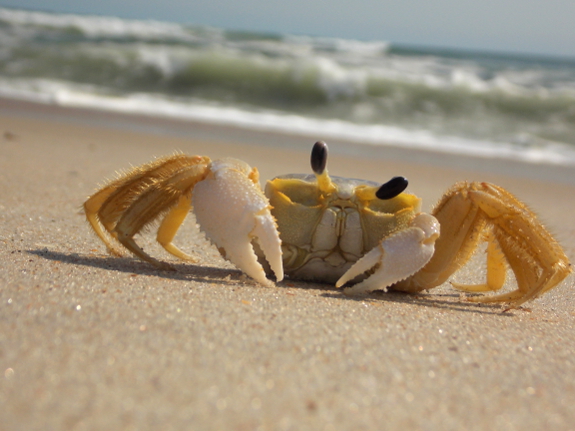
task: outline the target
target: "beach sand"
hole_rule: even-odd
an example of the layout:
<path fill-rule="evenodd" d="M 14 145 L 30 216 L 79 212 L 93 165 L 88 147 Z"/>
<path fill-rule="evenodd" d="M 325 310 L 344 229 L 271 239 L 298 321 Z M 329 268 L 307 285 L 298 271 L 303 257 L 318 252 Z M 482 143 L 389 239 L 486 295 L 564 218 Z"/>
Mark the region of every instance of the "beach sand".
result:
<path fill-rule="evenodd" d="M 16 430 L 434 430 L 575 430 L 575 306 L 572 277 L 549 293 L 520 309 L 502 313 L 502 306 L 472 305 L 447 285 L 419 295 L 377 292 L 365 297 L 347 297 L 329 285 L 284 280 L 273 288 L 259 286 L 220 258 L 189 220 L 175 241 L 199 259 L 194 265 L 176 261 L 155 245 L 151 234 L 140 240 L 147 250 L 178 267 L 176 272 L 160 271 L 130 256 L 117 258 L 107 255 L 103 245 L 90 230 L 79 207 L 104 179 L 114 178 L 114 172 L 178 150 L 191 154 L 238 157 L 259 168 L 263 180 L 282 173 L 309 172 L 309 149 L 317 137 L 292 137 L 214 126 L 59 108 L 2 100 L 0 110 L 0 430 Z M 571 261 L 575 256 L 575 169 L 485 160 L 389 148 L 361 147 L 334 141 L 329 162 L 330 174 L 384 181 L 398 174 L 410 178 L 409 191 L 422 196 L 428 210 L 447 187 L 459 180 L 488 180 L 506 187 L 530 205 L 562 243 Z M 477 282 L 484 276 L 481 252 L 455 279 L 464 282 Z"/>

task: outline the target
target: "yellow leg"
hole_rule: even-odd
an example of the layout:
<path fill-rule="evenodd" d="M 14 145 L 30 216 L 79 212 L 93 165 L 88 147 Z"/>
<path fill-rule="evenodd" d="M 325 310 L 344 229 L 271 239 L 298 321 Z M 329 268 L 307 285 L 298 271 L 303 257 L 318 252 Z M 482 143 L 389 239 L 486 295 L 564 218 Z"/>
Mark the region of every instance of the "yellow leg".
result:
<path fill-rule="evenodd" d="M 121 251 L 115 247 L 109 237 L 104 230 L 112 237 L 116 239 L 117 235 L 114 231 L 117 222 L 123 213 L 134 201 L 140 195 L 148 188 L 159 181 L 169 177 L 179 170 L 202 159 L 177 154 L 169 157 L 163 158 L 139 167 L 134 168 L 122 176 L 108 184 L 89 198 L 84 204 L 86 218 L 98 236 L 105 244 L 110 254 L 121 255 Z"/>
<path fill-rule="evenodd" d="M 537 219 L 536 215 L 525 205 L 504 189 L 490 184 L 482 184 L 482 189 L 471 193 L 471 197 L 481 209 L 489 218 L 494 227 L 493 232 L 508 262 L 516 277 L 518 287 L 515 291 L 505 294 L 497 295 L 484 298 L 480 302 L 511 302 L 512 306 L 516 307 L 532 299 L 553 288 L 571 273 L 571 266 L 562 248 Z"/>
<path fill-rule="evenodd" d="M 173 255 L 183 260 L 194 262 L 197 261 L 193 257 L 184 252 L 177 247 L 172 242 L 179 228 L 184 221 L 191 208 L 191 197 L 188 195 L 184 195 L 179 200 L 178 204 L 170 210 L 163 220 L 157 232 L 157 240 L 164 248 L 167 251 Z"/>
<path fill-rule="evenodd" d="M 111 185 L 104 188 L 89 198 L 84 204 L 85 214 L 88 221 L 98 236 L 104 243 L 111 254 L 118 256 L 122 255 L 121 251 L 115 247 L 106 234 L 102 229 L 102 224 L 110 235 L 114 236 L 110 231 L 110 224 L 101 223 L 98 213 L 103 204 L 116 189 L 115 185 Z"/>
<path fill-rule="evenodd" d="M 505 258 L 492 233 L 486 234 L 487 246 L 486 254 L 487 258 L 486 279 L 486 283 L 471 285 L 452 282 L 451 285 L 455 288 L 459 290 L 471 293 L 487 292 L 500 290 L 503 286 L 506 278 L 507 266 L 505 262 Z"/>
<path fill-rule="evenodd" d="M 84 206 L 87 219 L 93 229 L 113 254 L 122 254 L 113 246 L 112 238 L 116 239 L 126 248 L 137 256 L 161 268 L 167 269 L 172 267 L 153 258 L 143 251 L 133 240 L 133 236 L 164 213 L 168 212 L 161 225 L 158 240 L 171 253 L 183 258 L 187 256 L 171 243 L 190 206 L 191 188 L 205 177 L 207 165 L 211 162 L 208 157 L 192 156 L 177 154 L 134 168 L 97 192 L 86 201 Z"/>
<path fill-rule="evenodd" d="M 508 302 L 512 307 L 516 307 L 527 301 L 535 298 L 555 287 L 572 272 L 571 266 L 562 248 L 543 226 L 532 211 L 507 191 L 497 186 L 486 183 L 459 183 L 446 193 L 433 212 L 441 226 L 441 234 L 435 245 L 435 254 L 428 264 L 413 276 L 395 286 L 399 290 L 414 292 L 432 288 L 443 283 L 466 262 L 473 252 L 482 234 L 488 229 L 487 283 L 477 286 L 454 285 L 464 290 L 477 292 L 498 290 L 503 286 L 505 279 L 505 267 L 506 262 L 513 272 L 517 282 L 517 290 L 497 295 L 473 298 L 474 302 Z"/>
<path fill-rule="evenodd" d="M 192 164 L 183 169 L 179 169 L 166 179 L 155 183 L 138 196 L 122 214 L 114 229 L 118 239 L 127 249 L 142 259 L 149 262 L 162 269 L 173 269 L 173 267 L 154 258 L 143 251 L 134 241 L 133 237 L 162 214 L 168 211 L 167 215 L 162 223 L 159 239 L 168 245 L 167 251 L 178 249 L 170 243 L 185 217 L 183 210 L 189 209 L 192 190 L 196 183 L 204 179 L 207 165 L 204 159 L 192 160 Z"/>

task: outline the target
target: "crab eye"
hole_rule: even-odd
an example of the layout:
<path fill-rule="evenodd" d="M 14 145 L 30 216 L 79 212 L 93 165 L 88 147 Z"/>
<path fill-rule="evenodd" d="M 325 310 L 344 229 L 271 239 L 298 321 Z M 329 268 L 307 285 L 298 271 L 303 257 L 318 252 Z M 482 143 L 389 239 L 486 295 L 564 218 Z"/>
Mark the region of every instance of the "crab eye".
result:
<path fill-rule="evenodd" d="M 376 192 L 376 196 L 378 199 L 385 200 L 391 199 L 397 196 L 406 189 L 408 185 L 408 181 L 406 178 L 397 176 L 399 177 L 394 177 L 386 183 L 381 186 Z"/>
<path fill-rule="evenodd" d="M 314 173 L 321 175 L 325 170 L 327 162 L 327 158 L 328 148 L 326 143 L 322 141 L 317 141 L 314 145 L 312 149 L 311 156 L 311 166 Z"/>

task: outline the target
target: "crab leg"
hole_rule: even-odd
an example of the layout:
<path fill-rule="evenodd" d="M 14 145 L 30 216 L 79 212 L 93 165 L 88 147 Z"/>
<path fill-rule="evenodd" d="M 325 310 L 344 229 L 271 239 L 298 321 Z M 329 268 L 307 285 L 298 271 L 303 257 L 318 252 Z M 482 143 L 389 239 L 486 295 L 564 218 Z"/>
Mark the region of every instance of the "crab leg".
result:
<path fill-rule="evenodd" d="M 399 290 L 414 292 L 432 288 L 443 283 L 468 260 L 482 237 L 482 233 L 487 230 L 488 250 L 488 269 L 487 282 L 478 286 L 463 286 L 464 291 L 496 291 L 504 284 L 505 261 L 516 276 L 517 289 L 511 292 L 490 296 L 475 297 L 470 299 L 475 302 L 510 302 L 512 306 L 516 307 L 531 299 L 535 298 L 554 287 L 564 279 L 572 270 L 567 257 L 561 247 L 537 219 L 534 213 L 510 193 L 499 187 L 488 183 L 459 183 L 446 193 L 432 213 L 442 225 L 442 235 L 436 243 L 436 253 L 427 265 L 412 277 L 394 286 Z M 457 289 L 462 285 L 454 284 Z"/>
<path fill-rule="evenodd" d="M 347 282 L 368 271 L 374 271 L 365 281 L 343 290 L 347 294 L 353 294 L 370 292 L 376 290 L 384 290 L 391 285 L 408 277 L 417 271 L 427 263 L 433 254 L 435 241 L 439 235 L 439 224 L 435 218 L 425 213 L 420 213 L 414 218 L 409 227 L 386 238 L 378 245 L 352 266 L 336 283 L 336 287 L 341 287 Z"/>
<path fill-rule="evenodd" d="M 108 248 L 109 252 L 115 255 L 121 255 L 120 250 L 114 246 L 113 241 L 117 236 L 114 230 L 120 218 L 127 209 L 147 190 L 154 185 L 158 185 L 181 170 L 196 165 L 201 165 L 205 166 L 209 163 L 209 159 L 200 157 L 191 157 L 180 154 L 176 154 L 135 168 L 108 184 L 89 198 L 84 204 L 86 217 L 95 232 Z"/>
<path fill-rule="evenodd" d="M 164 249 L 173 255 L 183 260 L 194 262 L 197 260 L 181 250 L 175 245 L 172 242 L 179 228 L 183 223 L 191 208 L 191 197 L 189 193 L 181 196 L 178 202 L 167 214 L 162 221 L 157 233 L 157 241 L 161 244 Z"/>
<path fill-rule="evenodd" d="M 123 254 L 113 244 L 108 235 L 106 235 L 105 230 L 110 236 L 115 222 L 111 224 L 109 223 L 105 224 L 99 214 L 101 208 L 117 188 L 113 184 L 105 187 L 90 197 L 84 204 L 84 209 L 87 220 L 90 224 L 94 231 L 106 246 L 110 254 L 120 256 Z"/>
<path fill-rule="evenodd" d="M 283 280 L 283 268 L 281 250 L 281 243 L 275 220 L 270 213 L 270 204 L 259 186 L 257 170 L 251 168 L 243 161 L 232 159 L 223 159 L 212 162 L 208 168 L 209 172 L 205 180 L 198 184 L 193 191 L 193 205 L 197 220 L 201 228 L 212 242 L 217 246 L 221 254 L 245 273 L 263 285 L 273 285 L 266 277 L 265 272 L 258 260 L 251 243 L 257 241 L 278 281 Z"/>
<path fill-rule="evenodd" d="M 133 239 L 134 235 L 141 231 L 144 227 L 155 220 L 168 209 L 168 212 L 161 225 L 158 234 L 158 239 L 165 249 L 171 253 L 175 249 L 179 251 L 171 242 L 185 217 L 184 210 L 189 208 L 189 196 L 197 183 L 205 178 L 208 172 L 208 158 L 196 157 L 190 159 L 188 165 L 172 171 L 170 176 L 156 180 L 133 200 L 130 205 L 121 215 L 112 232 L 121 244 L 137 256 L 163 269 L 172 269 L 171 266 L 150 256 L 141 249 Z M 175 255 L 181 258 L 176 251 Z"/>
<path fill-rule="evenodd" d="M 486 271 L 486 282 L 482 284 L 476 284 L 474 285 L 451 282 L 452 286 L 459 290 L 472 293 L 486 292 L 491 291 L 496 291 L 501 289 L 505 283 L 507 267 L 504 255 L 496 241 L 492 231 L 486 235 L 487 246 L 486 255 L 487 266 Z"/>

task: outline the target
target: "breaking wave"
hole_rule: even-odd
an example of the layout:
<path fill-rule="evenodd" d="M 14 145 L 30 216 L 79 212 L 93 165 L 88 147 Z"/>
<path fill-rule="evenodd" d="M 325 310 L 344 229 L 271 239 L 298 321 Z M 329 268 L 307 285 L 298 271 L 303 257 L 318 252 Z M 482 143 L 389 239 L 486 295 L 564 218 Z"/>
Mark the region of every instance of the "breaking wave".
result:
<path fill-rule="evenodd" d="M 369 42 L 350 40 L 242 32 L 154 21 L 125 20 L 112 17 L 60 14 L 0 8 L 0 95 L 71 106 L 82 106 L 194 119 L 278 130 L 295 133 L 331 134 L 365 143 L 409 145 L 493 157 L 516 157 L 531 161 L 575 164 L 575 61 L 569 59 L 513 56 L 402 47 L 380 41 Z"/>

